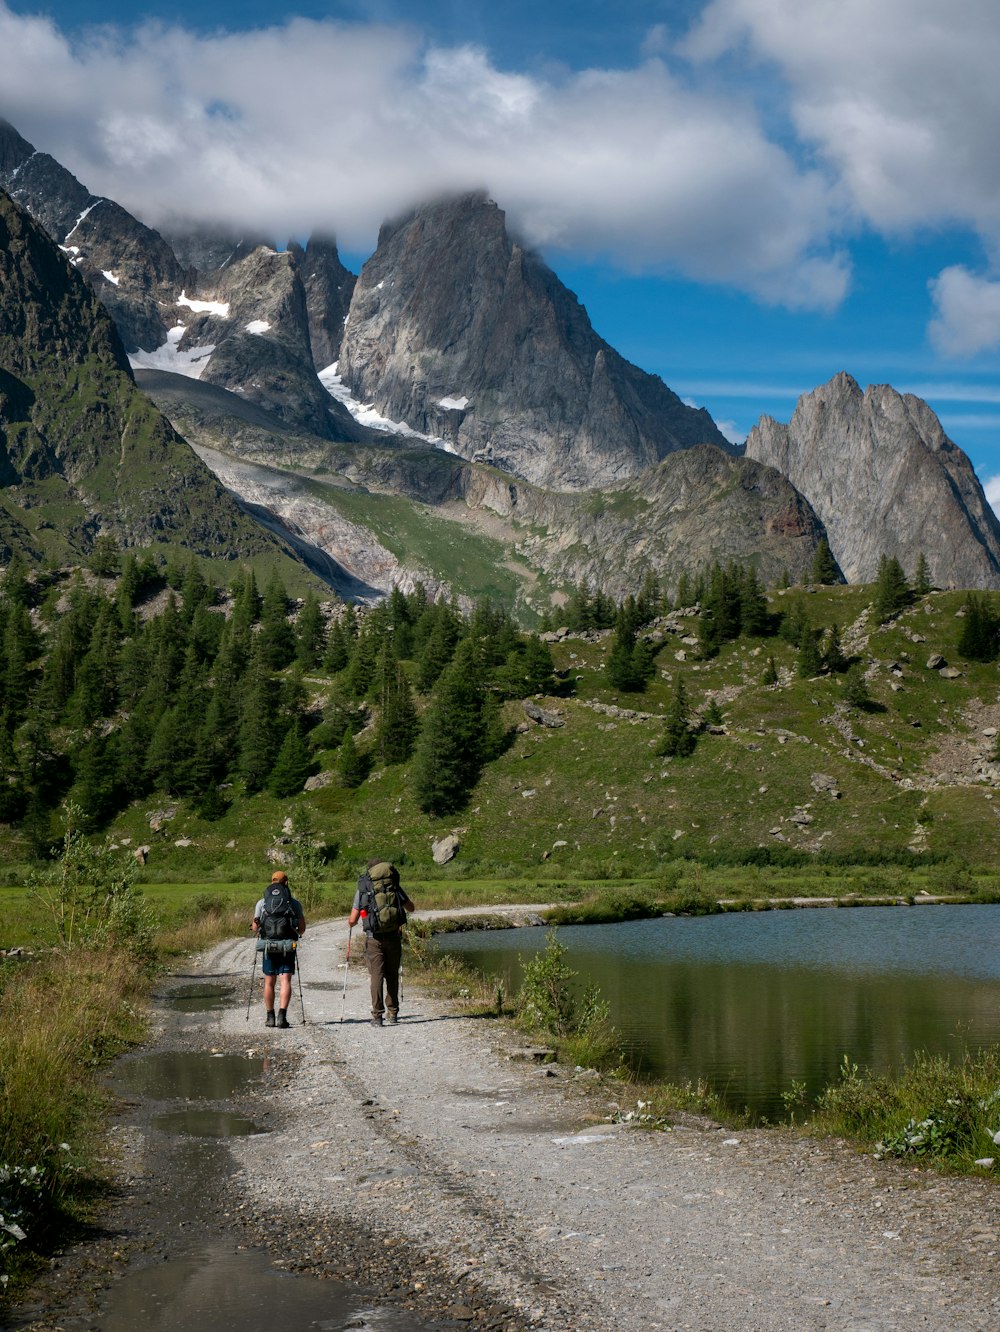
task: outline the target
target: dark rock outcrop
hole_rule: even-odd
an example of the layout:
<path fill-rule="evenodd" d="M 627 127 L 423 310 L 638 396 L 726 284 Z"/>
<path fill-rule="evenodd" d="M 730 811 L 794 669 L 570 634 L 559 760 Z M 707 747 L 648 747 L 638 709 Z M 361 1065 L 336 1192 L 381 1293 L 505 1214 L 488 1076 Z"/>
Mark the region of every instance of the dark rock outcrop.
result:
<path fill-rule="evenodd" d="M 446 440 L 461 456 L 491 463 L 512 474 L 553 488 L 580 489 L 622 481 L 677 450 L 708 442 L 732 451 L 707 413 L 687 406 L 660 380 L 628 363 L 595 333 L 582 306 L 540 259 L 508 236 L 502 211 L 483 194 L 475 194 L 430 205 L 382 228 L 376 252 L 363 269 L 354 292 L 340 356 L 340 372 L 356 397 L 373 402 L 384 416 Z"/>
<path fill-rule="evenodd" d="M 357 278 L 341 263 L 335 240 L 331 237 L 311 236 L 304 251 L 292 242 L 288 249 L 293 256 L 305 291 L 313 360 L 316 370 L 322 370 L 338 359 L 345 326 Z"/>
<path fill-rule="evenodd" d="M 229 560 L 267 553 L 281 561 L 284 548 L 254 524 L 135 385 L 120 338 L 99 299 L 35 220 L 0 190 L 0 514 L 0 543 L 32 559 L 42 554 L 60 559 L 86 554 L 98 532 L 114 534 L 124 546 L 177 545 L 207 557 Z"/>
<path fill-rule="evenodd" d="M 843 372 L 799 400 L 788 426 L 764 416 L 747 437 L 746 456 L 776 468 L 806 497 L 825 526 L 833 554 L 849 582 L 874 581 L 881 555 L 895 557 L 911 574 L 921 553 L 926 556 L 933 581 L 943 587 L 1000 588 L 1000 526 L 965 453 L 946 436 L 936 415 L 923 400 L 880 384 L 863 391 L 853 378 Z"/>

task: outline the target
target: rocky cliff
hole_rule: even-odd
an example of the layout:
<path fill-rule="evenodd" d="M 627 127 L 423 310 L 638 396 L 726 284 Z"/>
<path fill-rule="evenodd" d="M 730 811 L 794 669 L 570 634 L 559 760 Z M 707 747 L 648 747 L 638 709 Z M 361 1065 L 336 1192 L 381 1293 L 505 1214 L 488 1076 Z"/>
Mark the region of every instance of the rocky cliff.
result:
<path fill-rule="evenodd" d="M 35 559 L 44 554 L 61 560 L 84 555 L 100 531 L 115 535 L 123 545 L 177 544 L 206 557 L 229 560 L 271 553 L 279 563 L 287 557 L 282 547 L 250 520 L 134 383 L 120 338 L 95 293 L 31 216 L 0 190 L 0 513 L 0 544 Z"/>
<path fill-rule="evenodd" d="M 693 573 L 717 560 L 754 563 L 766 582 L 775 583 L 784 571 L 805 581 L 823 528 L 796 488 L 773 469 L 708 446 L 676 451 L 652 468 L 618 486 L 581 493 L 549 490 L 442 450 L 394 443 L 333 443 L 294 431 L 284 422 L 203 381 L 139 372 L 140 382 L 228 485 L 250 503 L 265 505 L 333 559 L 345 574 L 367 586 L 366 596 L 420 580 L 431 586 L 446 583 L 460 595 L 469 593 L 465 558 L 477 538 L 492 542 L 493 558 L 522 579 L 522 595 L 531 602 L 540 573 L 554 586 L 586 581 L 620 598 L 635 590 L 648 570 L 673 587 L 682 572 Z M 410 501 L 412 518 L 402 516 L 398 501 Z"/>
<path fill-rule="evenodd" d="M 941 587 L 1000 588 L 1000 526 L 966 455 L 945 434 L 936 415 L 923 400 L 880 384 L 863 390 L 849 375 L 842 373 L 799 400 L 788 426 L 764 416 L 748 435 L 746 456 L 776 468 L 808 499 L 826 528 L 831 549 L 849 582 L 873 581 L 881 555 L 895 556 L 909 573 L 923 552 L 933 579 Z"/>
<path fill-rule="evenodd" d="M 158 232 L 144 225 L 114 201 L 94 196 L 57 160 L 36 150 L 5 121 L 0 121 L 0 184 L 40 222 L 80 274 L 88 280 L 111 315 L 133 364 L 205 378 L 240 392 L 297 425 L 326 438 L 357 438 L 359 433 L 351 417 L 317 382 L 311 336 L 315 331 L 322 366 L 335 358 L 354 279 L 340 263 L 333 240 L 312 240 L 305 251 L 295 245 L 283 254 L 264 241 L 191 226 L 175 233 L 177 250 Z"/>
<path fill-rule="evenodd" d="M 508 236 L 503 211 L 480 193 L 425 206 L 382 229 L 375 255 L 365 264 L 354 291 L 340 356 L 340 372 L 356 397 L 375 404 L 381 415 L 447 441 L 456 452 L 550 488 L 581 489 L 622 481 L 677 450 L 706 442 L 731 450 L 707 413 L 686 406 L 661 380 L 629 364 L 594 332 L 584 308 L 538 257 Z"/>

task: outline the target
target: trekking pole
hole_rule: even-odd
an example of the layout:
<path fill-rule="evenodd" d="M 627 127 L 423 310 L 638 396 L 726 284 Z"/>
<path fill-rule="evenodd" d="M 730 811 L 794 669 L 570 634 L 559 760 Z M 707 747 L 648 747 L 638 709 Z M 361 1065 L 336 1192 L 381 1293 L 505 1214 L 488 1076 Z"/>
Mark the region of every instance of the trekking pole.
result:
<path fill-rule="evenodd" d="M 257 955 L 256 940 L 255 943 L 251 978 L 249 990 L 247 1007 L 246 1021 L 249 1022 L 250 1010 L 252 1000 L 256 966 Z"/>
<path fill-rule="evenodd" d="M 353 930 L 353 926 L 349 924 L 349 932 L 345 965 L 345 974 L 342 1001 L 342 1011 L 340 1023 L 343 1024 L 346 1007 L 346 997 L 351 946 L 351 941 Z"/>
<path fill-rule="evenodd" d="M 303 1026 L 306 1022 L 302 989 L 301 970 L 301 965 L 298 957 L 297 942 L 296 944 L 296 974 L 298 978 L 298 985 L 300 997 L 300 1002 Z"/>
<path fill-rule="evenodd" d="M 403 941 L 401 933 L 401 950 L 397 986 L 397 998 L 401 1006 L 403 999 L 403 956 L 402 951 Z"/>

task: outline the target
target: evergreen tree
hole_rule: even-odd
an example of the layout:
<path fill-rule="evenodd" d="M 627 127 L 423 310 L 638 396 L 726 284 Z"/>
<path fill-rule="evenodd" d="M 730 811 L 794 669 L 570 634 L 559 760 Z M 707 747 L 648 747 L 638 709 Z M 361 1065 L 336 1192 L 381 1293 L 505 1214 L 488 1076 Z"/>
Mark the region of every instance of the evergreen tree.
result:
<path fill-rule="evenodd" d="M 690 726 L 690 716 L 685 683 L 683 675 L 677 675 L 673 692 L 666 716 L 663 738 L 657 752 L 664 756 L 680 758 L 687 757 L 694 751 L 697 738 Z"/>
<path fill-rule="evenodd" d="M 769 655 L 767 659 L 761 682 L 766 687 L 772 687 L 778 685 L 779 679 L 776 663 L 773 655 Z"/>
<path fill-rule="evenodd" d="M 282 669 L 292 661 L 296 648 L 294 632 L 288 622 L 288 600 L 286 591 L 279 575 L 275 572 L 270 577 L 264 591 L 260 615 L 260 627 L 258 635 L 259 649 L 270 669 L 277 671 Z"/>
<path fill-rule="evenodd" d="M 783 614 L 779 630 L 779 636 L 786 642 L 797 647 L 801 641 L 804 629 L 809 628 L 809 622 L 801 599 L 795 599 Z"/>
<path fill-rule="evenodd" d="M 802 630 L 797 647 L 796 669 L 800 679 L 810 679 L 820 674 L 823 664 L 815 630 L 810 625 L 805 625 Z"/>
<path fill-rule="evenodd" d="M 828 631 L 823 651 L 823 664 L 830 673 L 841 673 L 847 669 L 849 663 L 841 643 L 838 625 L 834 622 Z"/>
<path fill-rule="evenodd" d="M 864 710 L 871 706 L 872 701 L 865 677 L 864 671 L 860 663 L 854 662 L 843 675 L 843 699 L 849 708 Z"/>
<path fill-rule="evenodd" d="M 484 756 L 485 735 L 484 720 L 484 693 L 475 664 L 471 643 L 466 639 L 459 647 L 452 662 L 442 672 L 431 704 L 425 716 L 414 759 L 413 786 L 418 805 L 425 813 L 443 815 L 461 808 L 477 779 Z"/>
<path fill-rule="evenodd" d="M 277 756 L 278 724 L 278 685 L 262 653 L 254 650 L 244 685 L 239 730 L 238 770 L 247 791 L 252 794 L 263 789 Z"/>
<path fill-rule="evenodd" d="M 323 652 L 324 624 L 322 611 L 317 597 L 311 590 L 307 596 L 297 618 L 295 629 L 295 658 L 304 671 L 312 671 L 318 667 Z"/>
<path fill-rule="evenodd" d="M 333 621 L 328 634 L 323 660 L 323 668 L 329 675 L 339 674 L 349 664 L 353 643 L 353 638 L 346 629 L 343 616 Z"/>
<path fill-rule="evenodd" d="M 827 538 L 823 536 L 818 542 L 813 557 L 811 569 L 811 582 L 818 584 L 829 585 L 839 582 L 841 577 L 839 568 L 832 554 Z"/>
<path fill-rule="evenodd" d="M 452 659 L 461 634 L 461 627 L 455 614 L 449 607 L 437 605 L 428 611 L 434 613 L 434 622 L 417 663 L 417 687 L 423 693 L 431 692 L 444 669 Z"/>
<path fill-rule="evenodd" d="M 740 633 L 755 637 L 766 636 L 772 632 L 771 619 L 766 593 L 756 568 L 749 566 L 744 572 L 739 590 L 740 620 Z"/>
<path fill-rule="evenodd" d="M 408 679 L 402 666 L 386 647 L 383 652 L 379 665 L 379 717 L 375 741 L 376 753 L 383 764 L 403 763 L 411 756 L 419 727 L 418 719 Z"/>
<path fill-rule="evenodd" d="M 364 781 L 368 770 L 368 760 L 358 751 L 352 731 L 348 725 L 344 732 L 337 756 L 335 768 L 339 785 L 349 789 L 357 788 Z"/>
<path fill-rule="evenodd" d="M 276 760 L 267 780 L 267 786 L 270 793 L 281 799 L 300 793 L 312 770 L 312 759 L 302 734 L 301 725 L 297 721 L 287 729 Z"/>
<path fill-rule="evenodd" d="M 121 551 L 118 543 L 114 536 L 109 534 L 100 534 L 96 539 L 87 563 L 90 570 L 99 577 L 112 578 L 119 573 L 121 562 Z"/>
<path fill-rule="evenodd" d="M 913 590 L 915 595 L 922 598 L 930 593 L 933 589 L 928 562 L 923 552 L 919 552 L 913 578 Z"/>
<path fill-rule="evenodd" d="M 996 660 L 1000 646 L 1000 624 L 987 598 L 980 594 L 969 592 L 964 603 L 964 616 L 958 642 L 958 652 L 966 660 L 984 662 L 990 662 Z"/>
<path fill-rule="evenodd" d="M 605 666 L 605 681 L 610 689 L 624 691 L 636 691 L 643 687 L 644 681 L 638 676 L 633 658 L 636 645 L 635 630 L 622 625 L 616 632 Z"/>
<path fill-rule="evenodd" d="M 889 558 L 883 555 L 880 559 L 878 573 L 875 585 L 872 608 L 874 616 L 879 623 L 884 623 L 912 603 L 912 592 L 898 559 L 894 557 Z"/>

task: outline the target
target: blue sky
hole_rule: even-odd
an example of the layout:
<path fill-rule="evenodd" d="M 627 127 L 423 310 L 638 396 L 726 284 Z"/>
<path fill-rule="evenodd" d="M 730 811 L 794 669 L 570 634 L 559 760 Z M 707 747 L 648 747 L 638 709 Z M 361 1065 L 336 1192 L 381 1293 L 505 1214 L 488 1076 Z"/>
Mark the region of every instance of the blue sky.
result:
<path fill-rule="evenodd" d="M 156 224 L 177 215 L 262 226 L 279 238 L 332 227 L 354 268 L 370 253 L 381 219 L 436 190 L 485 186 L 587 307 L 597 331 L 628 357 L 710 411 L 733 438 L 744 435 L 763 411 L 787 421 L 797 396 L 845 369 L 863 384 L 886 382 L 927 399 L 987 482 L 1000 475 L 1000 77 L 1000 5 L 988 0 L 625 0 L 615 4 L 507 1 L 264 4 L 262 0 L 87 5 L 0 0 L 0 113 L 84 180 Z"/>

